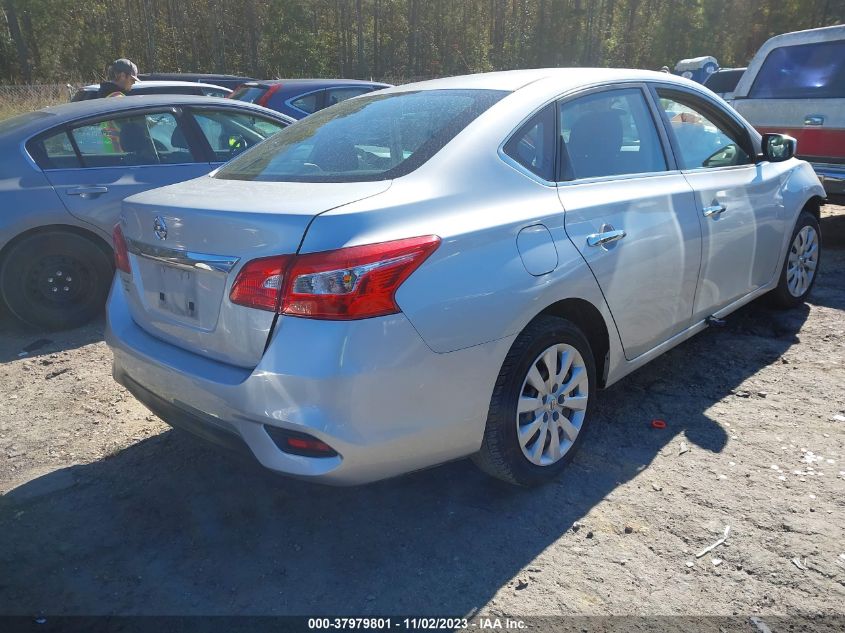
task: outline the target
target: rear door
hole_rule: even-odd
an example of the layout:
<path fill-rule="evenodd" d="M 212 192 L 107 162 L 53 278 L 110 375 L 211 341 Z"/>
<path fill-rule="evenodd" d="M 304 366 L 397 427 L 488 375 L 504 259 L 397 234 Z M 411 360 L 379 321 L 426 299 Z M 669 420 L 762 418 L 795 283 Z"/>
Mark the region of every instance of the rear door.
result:
<path fill-rule="evenodd" d="M 799 157 L 817 163 L 845 163 L 845 39 L 776 47 L 770 51 L 762 63 L 745 95 L 737 95 L 734 107 L 761 132 L 788 133 L 799 141 L 797 149 Z"/>
<path fill-rule="evenodd" d="M 695 194 L 697 215 L 702 235 L 702 264 L 693 317 L 693 321 L 702 319 L 771 281 L 779 261 L 787 213 L 778 202 L 778 192 L 790 168 L 786 163 L 755 163 L 755 148 L 747 129 L 720 105 L 698 94 L 679 88 L 657 86 L 656 92 L 665 125 L 670 136 L 676 159 Z"/>
<path fill-rule="evenodd" d="M 51 146 L 66 146 L 72 150 L 72 155 L 59 162 L 53 161 L 44 165 L 44 173 L 71 214 L 82 220 L 95 225 L 110 234 L 119 214 L 122 200 L 133 194 L 197 177 L 209 172 L 211 167 L 205 157 L 188 144 L 181 113 L 177 110 L 170 108 L 88 121 L 74 125 L 45 139 L 44 144 Z"/>
<path fill-rule="evenodd" d="M 565 230 L 591 269 L 605 297 L 621 337 L 626 357 L 631 360 L 689 327 L 701 255 L 701 237 L 692 190 L 666 150 L 665 133 L 656 122 L 658 115 L 641 84 L 598 90 L 562 101 L 559 109 L 562 162 L 558 194 L 565 210 Z"/>

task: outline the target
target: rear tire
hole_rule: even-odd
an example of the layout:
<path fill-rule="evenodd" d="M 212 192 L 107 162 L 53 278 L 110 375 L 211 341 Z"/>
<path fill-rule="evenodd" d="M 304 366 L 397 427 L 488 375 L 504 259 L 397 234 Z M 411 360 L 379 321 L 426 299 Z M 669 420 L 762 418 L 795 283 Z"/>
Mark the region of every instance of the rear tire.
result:
<path fill-rule="evenodd" d="M 11 312 L 21 321 L 49 330 L 69 329 L 87 323 L 103 309 L 114 271 L 111 258 L 99 244 L 84 236 L 64 231 L 47 231 L 28 236 L 13 245 L 5 255 L 0 266 L 0 294 Z"/>
<path fill-rule="evenodd" d="M 595 397 L 596 374 L 593 353 L 585 336 L 573 323 L 560 318 L 543 315 L 536 318 L 516 339 L 506 357 L 495 385 L 481 448 L 472 459 L 484 472 L 515 485 L 532 486 L 544 483 L 556 478 L 572 458 L 579 447 L 590 419 Z M 550 363 L 555 369 L 549 371 Z"/>
<path fill-rule="evenodd" d="M 821 234 L 818 221 L 814 215 L 807 211 L 802 211 L 797 220 L 781 270 L 778 286 L 770 294 L 772 304 L 783 309 L 794 308 L 804 303 L 811 291 L 816 279 L 821 256 Z"/>

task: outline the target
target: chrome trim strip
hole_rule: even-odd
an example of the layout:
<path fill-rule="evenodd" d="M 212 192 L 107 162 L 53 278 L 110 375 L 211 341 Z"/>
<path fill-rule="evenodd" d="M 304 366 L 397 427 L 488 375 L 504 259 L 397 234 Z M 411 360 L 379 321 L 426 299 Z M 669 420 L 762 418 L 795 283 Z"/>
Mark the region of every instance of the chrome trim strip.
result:
<path fill-rule="evenodd" d="M 173 266 L 190 269 L 196 269 L 227 274 L 236 266 L 240 259 L 239 257 L 213 255 L 146 244 L 127 238 L 127 249 L 132 254 Z"/>

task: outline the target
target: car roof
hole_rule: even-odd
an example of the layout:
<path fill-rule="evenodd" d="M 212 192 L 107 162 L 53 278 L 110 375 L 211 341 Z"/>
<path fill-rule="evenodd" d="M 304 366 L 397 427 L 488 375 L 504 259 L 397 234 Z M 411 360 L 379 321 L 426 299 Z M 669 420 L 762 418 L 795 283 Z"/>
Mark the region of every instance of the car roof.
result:
<path fill-rule="evenodd" d="M 51 106 L 23 115 L 21 124 L 10 128 L 3 128 L 0 132 L 0 136 L 9 137 L 27 137 L 52 127 L 80 119 L 113 113 L 163 106 L 214 106 L 254 111 L 267 117 L 292 123 L 294 119 L 286 115 L 254 104 L 225 98 L 188 95 L 162 94 L 164 95 L 147 95 L 94 99 Z M 12 119 L 2 122 L 9 124 Z"/>
<path fill-rule="evenodd" d="M 310 87 L 356 85 L 382 85 L 387 86 L 391 85 L 383 82 L 349 79 L 301 78 L 303 79 L 283 79 L 261 80 L 252 80 L 243 83 L 246 84 L 255 84 L 263 86 L 275 85 L 280 83 L 286 86 L 308 86 Z"/>
<path fill-rule="evenodd" d="M 144 80 L 134 85 L 141 87 L 200 87 L 213 88 L 231 91 L 226 87 L 213 84 L 188 81 L 164 80 Z M 89 84 L 82 89 L 88 91 L 98 90 L 101 84 Z"/>
<path fill-rule="evenodd" d="M 388 88 L 381 94 L 410 91 L 446 89 L 475 89 L 498 90 L 513 92 L 536 82 L 544 82 L 562 92 L 580 87 L 625 81 L 657 81 L 695 87 L 701 85 L 677 75 L 654 71 L 633 69 L 599 68 L 545 68 L 482 73 L 442 78 L 413 83 Z"/>

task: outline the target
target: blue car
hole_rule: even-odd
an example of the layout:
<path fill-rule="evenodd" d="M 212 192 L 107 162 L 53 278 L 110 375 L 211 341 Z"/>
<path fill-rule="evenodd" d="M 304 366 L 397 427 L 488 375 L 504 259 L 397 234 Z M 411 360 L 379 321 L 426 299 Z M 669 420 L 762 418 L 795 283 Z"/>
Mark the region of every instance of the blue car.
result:
<path fill-rule="evenodd" d="M 228 98 L 252 103 L 275 110 L 296 119 L 300 119 L 315 112 L 350 98 L 392 86 L 390 84 L 346 79 L 279 79 L 264 81 L 253 81 L 242 84 Z"/>
<path fill-rule="evenodd" d="M 199 177 L 292 123 L 294 119 L 260 107 L 220 98 L 176 95 L 154 95 L 84 101 L 46 108 L 0 122 L 0 298 L 19 320 L 50 330 L 79 326 L 93 317 L 103 308 L 113 274 L 112 233 L 123 198 L 143 191 Z"/>

